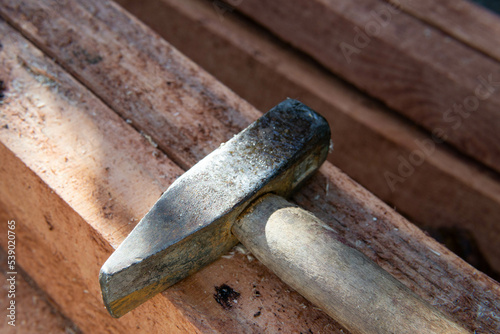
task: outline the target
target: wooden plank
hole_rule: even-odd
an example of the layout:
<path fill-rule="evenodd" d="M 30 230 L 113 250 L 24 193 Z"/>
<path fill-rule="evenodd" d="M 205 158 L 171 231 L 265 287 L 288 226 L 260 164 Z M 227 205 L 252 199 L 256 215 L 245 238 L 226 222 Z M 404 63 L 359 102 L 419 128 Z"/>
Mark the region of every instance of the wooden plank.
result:
<path fill-rule="evenodd" d="M 333 129 L 333 141 L 336 147 L 329 160 L 353 178 L 420 226 L 431 228 L 464 228 L 472 233 L 489 264 L 500 273 L 500 251 L 489 246 L 500 242 L 500 184 L 497 178 L 486 170 L 441 145 L 432 145 L 431 139 L 422 132 L 387 109 L 344 84 L 318 66 L 300 56 L 251 24 L 241 19 L 236 13 L 225 12 L 222 18 L 210 2 L 191 0 L 119 0 L 119 3 L 158 32 L 167 40 L 260 110 L 267 110 L 279 101 L 288 97 L 297 98 L 326 116 Z M 422 153 L 426 158 L 415 166 L 412 175 L 392 184 L 388 183 L 388 175 L 400 175 L 401 161 Z"/>
<path fill-rule="evenodd" d="M 152 34 L 147 41 L 137 38 L 137 34 L 144 34 L 147 28 L 141 25 L 128 26 L 130 18 L 122 13 L 123 26 L 119 29 L 126 29 L 118 33 L 116 25 L 107 16 L 105 21 L 99 15 L 110 15 L 108 7 L 116 7 L 108 2 L 98 5 L 88 2 L 76 5 L 74 9 L 64 3 L 41 2 L 36 6 L 29 2 L 19 4 L 17 1 L 2 0 L 0 12 L 4 18 L 18 28 L 37 44 L 40 44 L 44 52 L 65 64 L 69 72 L 103 99 L 113 109 L 119 111 L 121 117 L 132 121 L 134 126 L 140 131 L 149 128 L 151 137 L 169 157 L 183 168 L 190 166 L 210 152 L 205 145 L 195 145 L 209 139 L 208 145 L 227 141 L 232 135 L 222 131 L 227 127 L 235 132 L 248 123 L 248 118 L 238 111 L 244 111 L 256 117 L 256 113 L 248 104 L 241 100 L 234 100 L 225 114 L 216 103 L 221 97 L 214 93 L 224 90 L 222 85 L 212 79 L 202 71 L 198 76 L 199 67 L 183 57 L 171 46 L 161 41 L 160 37 Z M 94 22 L 82 32 L 74 30 L 61 31 L 51 18 L 57 18 L 60 26 L 79 27 L 68 18 L 84 15 L 80 19 Z M 155 76 L 146 77 L 137 69 L 160 74 Z M 169 95 L 156 94 L 160 89 L 171 91 Z M 214 125 L 209 129 L 201 127 L 206 121 Z M 141 110 L 158 110 L 158 113 L 142 113 Z M 193 114 L 185 114 L 185 108 L 190 108 Z M 97 75 L 106 80 L 95 81 Z M 184 147 L 179 147 L 175 142 L 181 142 Z M 206 110 L 213 110 L 213 114 L 208 114 Z M 158 49 L 157 44 L 161 44 L 164 48 Z M 23 20 L 28 16 L 33 20 Z M 94 44 L 100 42 L 98 49 Z M 64 11 L 65 16 L 61 14 L 60 9 Z M 184 94 L 187 89 L 191 94 Z"/>
<path fill-rule="evenodd" d="M 8 103 L 13 125 L 1 130 L 2 142 L 10 148 L 2 152 L 13 165 L 3 168 L 5 189 L 17 189 L 15 193 L 1 198 L 7 207 L 20 208 L 25 204 L 34 211 L 50 207 L 46 202 L 77 209 L 72 224 L 57 229 L 60 237 L 48 244 L 58 247 L 63 240 L 69 251 L 75 244 L 75 234 L 65 235 L 64 231 L 74 225 L 83 229 L 81 261 L 74 259 L 78 274 L 90 278 L 110 249 L 109 243 L 118 244 L 130 228 L 126 221 L 139 216 L 151 204 L 136 196 L 145 192 L 141 185 L 161 181 L 161 169 L 169 165 L 161 152 L 153 150 L 163 163 L 156 162 L 144 141 L 140 144 L 114 128 L 127 127 L 124 121 L 101 120 L 103 112 L 96 113 L 89 128 L 81 125 L 67 127 L 45 141 L 54 145 L 36 146 L 28 134 L 37 129 L 37 144 L 53 132 L 48 128 L 30 127 L 17 116 L 27 109 L 21 104 L 29 101 L 21 96 L 9 95 L 3 104 Z M 9 20 L 15 20 L 24 33 L 46 50 L 53 51 L 51 55 L 88 85 L 109 105 L 114 104 L 120 113 L 132 103 L 136 109 L 130 120 L 147 134 L 160 133 L 166 122 L 147 124 L 138 122 L 141 118 L 164 117 L 161 109 L 155 109 L 149 104 L 138 103 L 137 97 L 151 101 L 154 97 L 188 99 L 197 103 L 180 105 L 177 110 L 187 118 L 198 110 L 204 111 L 200 128 L 211 129 L 221 123 L 211 124 L 211 117 L 253 120 L 259 113 L 228 90 L 172 49 L 169 45 L 113 4 L 105 2 L 81 2 L 67 0 L 67 7 L 57 3 L 49 7 L 42 2 L 25 3 L 20 7 L 8 4 L 1 8 L 10 11 Z M 472 328 L 488 330 L 499 326 L 492 318 L 498 311 L 497 301 L 500 292 L 497 284 L 456 257 L 328 163 L 294 199 L 339 230 L 339 234 L 432 304 Z M 156 326 L 177 321 L 184 326 L 191 324 L 203 331 L 229 332 L 243 328 L 250 332 L 275 331 L 285 326 L 282 322 L 295 324 L 295 329 L 337 331 L 338 327 L 318 311 L 309 306 L 298 296 L 290 291 L 255 260 L 249 263 L 247 256 L 235 254 L 232 258 L 224 258 L 174 287 L 123 320 L 133 322 L 142 316 L 141 326 Z M 179 129 L 173 127 L 172 142 L 158 141 L 160 147 L 172 145 L 182 161 L 193 154 L 189 146 L 201 146 L 197 150 L 210 150 L 218 146 L 219 142 L 200 140 L 195 143 Z M 223 282 L 235 286 L 243 297 L 230 312 L 217 309 L 212 293 L 214 286 Z M 60 73 L 47 65 L 34 67 L 24 54 L 25 63 L 32 66 L 13 66 L 27 73 L 6 78 L 7 94 L 20 78 L 32 76 L 44 69 L 46 74 L 68 85 Z M 73 147 L 76 133 L 84 139 L 94 132 L 100 128 L 96 136 L 103 147 L 81 140 L 82 150 L 60 150 L 56 144 Z M 166 84 L 152 91 L 147 84 L 173 74 L 178 75 L 175 89 Z M 95 110 L 85 96 L 69 95 L 80 115 L 87 108 Z M 92 57 L 82 60 L 63 57 L 82 45 L 86 48 L 79 54 L 102 57 L 97 64 Z M 34 219 L 17 209 L 17 213 L 35 226 L 47 226 L 42 212 Z M 101 163 L 84 175 L 80 166 L 104 159 L 112 165 L 108 171 Z M 105 78 L 119 78 L 119 73 L 132 75 L 127 88 L 112 86 L 120 84 Z M 219 130 L 228 138 L 239 125 L 227 121 Z M 47 154 L 60 157 L 71 154 L 66 163 L 76 163 L 70 168 L 58 166 L 62 161 L 46 158 Z M 99 294 L 94 287 L 89 290 L 89 308 L 95 308 Z M 50 16 L 52 20 L 20 20 L 28 13 L 36 13 L 41 18 Z M 71 41 L 61 55 L 56 51 L 58 40 Z M 37 183 L 41 189 L 29 190 L 12 185 Z M 254 316 L 261 306 L 272 320 Z M 56 107 L 50 121 L 57 125 L 61 117 Z M 269 303 L 254 295 L 256 287 L 269 298 Z M 2 57 L 18 54 L 27 48 L 0 53 Z M 54 220 L 64 224 L 67 212 L 60 208 L 61 216 Z M 91 182 L 72 184 L 66 180 L 77 180 L 83 176 Z M 122 169 L 133 175 L 125 182 L 120 177 Z M 117 96 L 126 96 L 127 90 L 131 99 L 112 102 Z M 100 185 L 104 196 L 98 197 L 93 185 Z M 212 108 L 197 109 L 198 104 L 211 103 Z M 28 172 L 16 155 L 36 172 Z M 122 53 L 123 58 L 118 68 L 115 58 Z M 33 110 L 35 124 L 43 120 Z M 164 319 L 173 313 L 183 319 Z M 83 322 L 88 322 L 89 316 L 76 315 Z M 133 167 L 124 163 L 125 159 L 136 161 Z M 53 270 L 59 266 L 54 263 L 44 270 Z M 161 60 L 164 64 L 170 58 L 170 66 L 160 66 Z M 34 179 L 22 181 L 20 174 Z M 31 22 L 43 24 L 36 30 Z M 118 327 L 122 320 L 110 323 Z M 15 110 L 13 100 L 21 105 Z M 85 284 L 98 284 L 90 279 Z M 203 85 L 191 84 L 203 80 Z M 115 177 L 106 176 L 112 170 Z M 102 85 L 102 79 L 111 86 Z M 45 44 L 44 37 L 52 42 Z M 58 251 L 65 255 L 72 252 Z M 10 62 L 18 63 L 17 57 Z M 37 270 L 44 272 L 39 264 Z"/>
<path fill-rule="evenodd" d="M 470 1 L 460 0 L 445 0 L 437 2 L 429 0 L 413 1 L 384 0 L 399 6 L 402 10 L 414 16 L 432 26 L 436 27 L 451 36 L 495 59 L 500 61 L 500 19 L 496 14 Z"/>
<path fill-rule="evenodd" d="M 337 1 L 274 1 L 251 0 L 238 2 L 237 9 L 252 18 L 289 43 L 308 54 L 332 71 L 428 130 L 470 156 L 500 172 L 500 114 L 500 95 L 497 90 L 500 85 L 500 67 L 498 62 L 458 42 L 442 32 L 391 6 L 381 0 Z"/>
<path fill-rule="evenodd" d="M 4 312 L 11 306 L 10 301 L 14 299 L 16 308 L 14 326 L 10 324 L 11 318 L 4 318 L 0 325 L 0 332 L 4 334 L 12 334 L 21 332 L 24 334 L 49 333 L 58 334 L 78 334 L 82 332 L 69 320 L 62 314 L 55 309 L 43 291 L 33 284 L 32 280 L 19 268 L 17 268 L 18 275 L 15 275 L 15 288 L 14 297 L 8 298 L 12 293 L 10 282 L 6 279 L 11 279 L 11 275 L 5 274 L 11 271 L 7 269 L 7 254 L 4 250 L 0 249 L 0 278 L 3 282 L 0 288 L 0 306 L 3 315 L 8 316 L 10 311 Z"/>
<path fill-rule="evenodd" d="M 162 331 L 177 332 L 194 331 L 194 327 L 184 320 L 167 299 L 158 302 L 166 308 L 160 312 L 151 305 L 120 321 L 113 321 L 102 306 L 98 279 L 99 268 L 112 251 L 111 243 L 116 246 L 131 227 L 131 219 L 140 218 L 168 184 L 182 171 L 161 155 L 153 158 L 154 149 L 137 133 L 133 131 L 115 114 L 10 28 L 0 21 L 3 48 L 0 54 L 0 75 L 6 86 L 5 98 L 1 106 L 1 139 L 0 152 L 1 160 L 0 197 L 2 221 L 15 219 L 17 224 L 17 260 L 35 281 L 84 332 L 126 332 L 139 326 L 143 331 Z M 1 224 L 2 235 L 7 235 L 6 224 Z M 145 158 L 157 163 L 142 165 Z M 2 238 L 1 245 L 6 249 L 6 238 Z"/>
<path fill-rule="evenodd" d="M 250 332 L 275 331 L 312 330 L 316 332 L 325 328 L 335 332 L 341 328 L 297 294 L 289 290 L 273 275 L 242 251 L 238 251 L 230 258 L 224 258 L 128 315 L 118 320 L 110 317 L 102 303 L 98 281 L 98 272 L 104 261 L 155 201 L 161 193 L 182 171 L 103 104 L 57 66 L 2 23 L 1 27 L 4 52 L 0 53 L 1 75 L 8 87 L 1 111 L 1 155 L 0 202 L 3 209 L 1 219 L 17 219 L 19 230 L 18 259 L 37 282 L 85 332 L 178 332 L 235 332 L 244 327 Z M 228 283 L 241 294 L 238 307 L 229 312 L 216 303 L 213 287 Z"/>

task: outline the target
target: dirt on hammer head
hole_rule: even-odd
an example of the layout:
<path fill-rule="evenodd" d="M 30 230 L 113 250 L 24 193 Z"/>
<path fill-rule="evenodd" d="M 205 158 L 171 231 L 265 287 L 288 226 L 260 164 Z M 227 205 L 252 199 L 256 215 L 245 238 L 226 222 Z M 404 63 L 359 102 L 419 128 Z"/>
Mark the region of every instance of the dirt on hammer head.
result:
<path fill-rule="evenodd" d="M 195 165 L 172 184 L 121 245 L 102 267 L 100 274 L 101 287 L 105 304 L 112 315 L 118 317 L 124 314 L 159 292 L 217 259 L 238 242 L 231 232 L 231 226 L 240 213 L 255 199 L 266 193 L 273 193 L 287 197 L 326 160 L 330 141 L 330 129 L 325 119 L 298 101 L 285 100 Z"/>

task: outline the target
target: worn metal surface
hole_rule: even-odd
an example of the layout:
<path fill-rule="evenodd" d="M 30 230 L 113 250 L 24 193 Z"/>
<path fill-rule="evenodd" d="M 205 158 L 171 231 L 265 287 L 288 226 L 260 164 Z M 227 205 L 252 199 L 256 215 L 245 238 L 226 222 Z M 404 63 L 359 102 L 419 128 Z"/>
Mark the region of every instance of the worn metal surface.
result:
<path fill-rule="evenodd" d="M 218 258 L 238 242 L 230 231 L 233 221 L 258 196 L 270 192 L 286 197 L 323 163 L 328 153 L 330 134 L 330 129 L 325 119 L 298 101 L 286 100 L 275 107 L 239 134 L 206 157 L 173 183 L 103 266 L 100 273 L 100 282 L 105 304 L 112 316 L 119 317 L 141 304 L 152 296 Z"/>

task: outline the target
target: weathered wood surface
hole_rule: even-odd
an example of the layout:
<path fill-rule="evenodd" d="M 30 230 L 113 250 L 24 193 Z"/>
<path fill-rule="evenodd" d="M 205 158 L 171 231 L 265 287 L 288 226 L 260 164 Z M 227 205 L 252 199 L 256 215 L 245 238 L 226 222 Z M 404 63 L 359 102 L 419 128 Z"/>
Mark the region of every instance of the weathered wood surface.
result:
<path fill-rule="evenodd" d="M 310 55 L 329 69 L 441 138 L 445 138 L 451 144 L 463 152 L 494 169 L 500 172 L 500 95 L 498 91 L 500 84 L 500 63 L 453 39 L 439 30 L 422 22 L 381 0 L 337 1 L 278 1 L 247 0 L 238 2 L 237 9 L 252 18 L 289 43 Z"/>
<path fill-rule="evenodd" d="M 460 227 L 471 231 L 489 264 L 500 273 L 500 248 L 491 246 L 500 243 L 500 183 L 497 176 L 440 144 L 433 142 L 431 138 L 387 109 L 346 85 L 280 43 L 251 24 L 241 19 L 236 12 L 223 7 L 214 7 L 212 3 L 202 0 L 118 0 L 123 6 L 158 32 L 167 40 L 260 110 L 266 110 L 287 97 L 297 98 L 327 117 L 333 129 L 334 152 L 329 159 L 357 181 L 416 223 L 429 228 L 446 227 L 453 228 Z M 409 163 L 413 171 L 405 169 L 407 165 L 403 161 Z M 410 158 L 415 160 L 417 164 L 410 163 Z M 391 179 L 394 175 L 403 179 Z"/>
<path fill-rule="evenodd" d="M 157 307 L 149 306 L 137 311 L 136 315 L 119 322 L 112 320 L 103 307 L 97 275 L 100 267 L 113 249 L 130 229 L 133 222 L 143 214 L 181 170 L 162 155 L 152 156 L 155 151 L 143 138 L 103 104 L 5 24 L 1 21 L 2 50 L 0 54 L 0 75 L 6 86 L 5 98 L 0 110 L 1 134 L 0 156 L 2 220 L 15 219 L 17 223 L 17 261 L 45 292 L 53 298 L 63 312 L 86 332 L 126 332 L 139 326 L 144 332 L 166 331 L 174 332 L 193 331 L 194 327 L 187 323 L 176 308 L 165 298 L 159 301 Z M 2 233 L 6 235 L 6 224 L 2 224 Z M 2 238 L 1 245 L 5 248 L 6 239 Z M 162 304 L 163 310 L 155 309 Z"/>
<path fill-rule="evenodd" d="M 66 5 L 40 2 L 17 4 L 4 2 L 0 11 L 29 37 L 99 96 L 99 101 L 4 25 L 3 43 L 1 75 L 6 83 L 0 130 L 2 155 L 1 202 L 9 210 L 6 214 L 27 222 L 24 238 L 26 249 L 20 260 L 38 283 L 48 291 L 82 329 L 116 331 L 139 327 L 145 331 L 209 331 L 230 332 L 237 328 L 254 332 L 286 330 L 286 324 L 298 331 L 337 331 L 341 328 L 288 289 L 255 260 L 251 262 L 241 253 L 220 260 L 120 320 L 106 318 L 97 285 L 97 272 L 106 257 L 134 225 L 132 221 L 141 217 L 163 190 L 182 171 L 170 162 L 161 151 L 152 148 L 126 122 L 110 112 L 101 100 L 146 134 L 160 134 L 167 137 L 156 137 L 159 147 L 170 147 L 179 162 L 188 161 L 220 145 L 220 137 L 196 138 L 202 131 L 217 130 L 221 137 L 230 137 L 258 116 L 258 112 L 187 60 L 138 22 L 111 3 L 66 1 Z M 294 199 L 336 228 L 339 234 L 426 300 L 471 328 L 492 331 L 499 327 L 494 318 L 498 313 L 499 288 L 495 282 L 478 272 L 431 239 L 331 165 L 327 164 Z M 242 294 L 231 310 L 223 310 L 213 299 L 213 287 L 227 283 Z M 167 115 L 173 123 L 176 117 L 193 118 L 201 130 L 187 131 L 190 122 L 167 127 L 173 133 L 165 134 Z M 155 108 L 156 99 L 164 101 L 166 107 Z M 25 22 L 21 17 L 37 18 Z M 124 83 L 119 77 L 130 79 Z M 61 40 L 65 47 L 59 50 Z"/>
<path fill-rule="evenodd" d="M 444 0 L 440 1 L 422 0 L 418 1 L 398 0 L 384 0 L 390 3 L 400 6 L 402 10 L 427 23 L 438 28 L 453 37 L 495 59 L 500 61 L 500 20 L 496 14 L 470 1 L 462 0 Z"/>
<path fill-rule="evenodd" d="M 265 265 L 298 292 L 354 333 L 402 333 L 413 334 L 418 332 L 425 333 L 469 333 L 464 328 L 457 324 L 419 297 L 363 254 L 345 243 L 338 235 L 336 231 L 307 211 L 274 194 L 267 194 L 255 201 L 235 223 L 232 230 L 239 240 Z"/>

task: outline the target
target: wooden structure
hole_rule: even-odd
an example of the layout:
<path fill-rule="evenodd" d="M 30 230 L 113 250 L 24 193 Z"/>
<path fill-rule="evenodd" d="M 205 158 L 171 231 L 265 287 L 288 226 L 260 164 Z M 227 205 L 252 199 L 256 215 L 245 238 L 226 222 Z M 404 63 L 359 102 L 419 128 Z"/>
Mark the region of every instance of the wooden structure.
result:
<path fill-rule="evenodd" d="M 162 38 L 114 2 L 92 0 L 30 1 L 0 0 L 0 77 L 2 89 L 0 109 L 0 220 L 17 220 L 17 260 L 27 273 L 62 312 L 84 332 L 285 332 L 337 332 L 345 330 L 286 286 L 241 247 L 117 321 L 103 309 L 97 278 L 100 266 L 166 188 L 181 173 L 259 116 L 260 112 L 175 49 L 169 41 L 263 111 L 286 96 L 298 98 L 328 117 L 334 131 L 335 149 L 332 161 L 386 202 L 393 204 L 419 225 L 459 226 L 472 230 L 494 271 L 500 268 L 498 244 L 500 237 L 500 186 L 498 182 L 498 92 L 481 101 L 481 112 L 463 121 L 463 131 L 449 132 L 449 143 L 460 150 L 436 143 L 414 170 L 391 190 L 383 176 L 386 171 L 399 176 L 400 156 L 408 160 L 430 140 L 427 132 L 439 124 L 438 112 L 473 94 L 478 76 L 494 75 L 499 67 L 497 57 L 470 43 L 455 28 L 441 29 L 423 8 L 402 8 L 381 34 L 347 64 L 335 54 L 341 41 L 354 42 L 353 28 L 365 26 L 368 14 L 388 4 L 381 0 L 363 0 L 354 8 L 349 3 L 331 9 L 319 1 L 309 1 L 288 9 L 286 1 L 275 1 L 270 8 L 257 0 L 243 0 L 233 9 L 218 2 L 159 0 L 118 2 L 166 37 Z M 328 163 L 293 199 L 339 230 L 344 238 L 427 301 L 473 331 L 493 333 L 500 331 L 500 287 L 497 282 L 464 262 L 334 166 Z M 240 11 L 323 64 L 323 68 L 236 13 Z M 327 36 L 311 30 L 324 14 L 338 19 L 339 24 L 326 26 Z M 223 285 L 236 291 L 231 307 L 222 308 L 218 294 Z M 395 67 L 384 73 L 396 56 L 404 62 L 402 68 L 426 75 L 405 77 Z M 339 80 L 324 68 L 328 68 L 394 109 L 390 109 Z M 419 36 L 430 29 L 432 38 L 401 42 L 400 27 Z M 299 34 L 290 32 L 290 22 L 301 28 Z M 422 127 L 416 127 L 400 114 L 411 118 Z M 377 85 L 376 77 L 387 79 L 383 85 Z M 414 20 L 415 11 L 427 20 Z M 0 234 L 6 236 L 6 225 L 2 223 Z M 0 245 L 6 250 L 6 238 L 1 238 Z M 317 47 L 329 42 L 333 49 Z"/>

